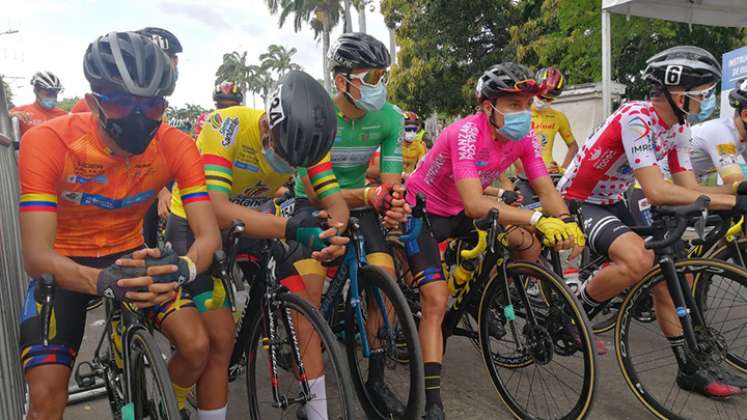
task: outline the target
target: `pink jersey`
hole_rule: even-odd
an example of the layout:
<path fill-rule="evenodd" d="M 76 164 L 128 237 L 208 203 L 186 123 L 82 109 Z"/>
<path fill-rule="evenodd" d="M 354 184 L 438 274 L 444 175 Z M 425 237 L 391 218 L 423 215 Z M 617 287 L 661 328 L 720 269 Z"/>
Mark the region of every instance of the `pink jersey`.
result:
<path fill-rule="evenodd" d="M 687 123 L 670 127 L 660 118 L 650 102 L 636 101 L 624 105 L 607 119 L 602 127 L 589 138 L 577 154 L 558 185 L 562 195 L 568 199 L 577 199 L 591 204 L 608 205 L 624 200 L 623 193 L 636 181 L 632 170 L 653 166 L 658 166 L 657 162 L 665 158 L 672 174 L 691 169 L 689 153 L 690 128 Z"/>
<path fill-rule="evenodd" d="M 521 159 L 529 181 L 548 174 L 541 156 L 540 146 L 532 131 L 520 141 L 493 140 L 492 128 L 485 113 L 478 113 L 459 120 L 445 128 L 422 162 L 407 180 L 406 184 L 408 201 L 414 204 L 416 192 L 423 192 L 426 196 L 426 206 L 429 213 L 444 216 L 456 215 L 465 208 L 456 186 L 456 181 L 467 179 L 479 179 L 483 188 L 488 186 L 517 159 Z"/>

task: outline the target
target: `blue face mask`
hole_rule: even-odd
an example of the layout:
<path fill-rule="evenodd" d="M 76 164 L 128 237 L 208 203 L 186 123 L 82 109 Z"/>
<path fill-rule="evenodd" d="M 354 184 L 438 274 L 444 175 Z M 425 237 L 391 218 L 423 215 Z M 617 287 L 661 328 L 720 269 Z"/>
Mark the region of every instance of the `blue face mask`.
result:
<path fill-rule="evenodd" d="M 380 110 L 384 105 L 386 101 L 387 95 L 386 87 L 382 82 L 377 85 L 372 87 L 371 86 L 361 85 L 359 89 L 360 89 L 361 98 L 354 101 L 355 105 L 360 109 L 367 112 L 374 112 Z"/>
<path fill-rule="evenodd" d="M 686 117 L 691 124 L 699 123 L 707 120 L 712 114 L 716 106 L 716 94 L 711 94 L 700 103 L 700 109 L 699 113 L 695 114 L 690 114 Z"/>
<path fill-rule="evenodd" d="M 42 107 L 46 109 L 54 109 L 57 104 L 57 100 L 53 98 L 41 98 L 39 102 Z"/>
<path fill-rule="evenodd" d="M 524 138 L 528 134 L 531 127 L 531 111 L 523 111 L 503 113 L 493 106 L 493 109 L 504 116 L 504 123 L 503 127 L 497 127 L 492 120 L 491 123 L 492 125 L 497 128 L 501 136 L 513 141 L 518 141 Z"/>
<path fill-rule="evenodd" d="M 263 148 L 263 154 L 266 160 L 272 168 L 276 173 L 287 174 L 294 173 L 295 169 L 287 163 L 276 154 L 272 148 Z"/>

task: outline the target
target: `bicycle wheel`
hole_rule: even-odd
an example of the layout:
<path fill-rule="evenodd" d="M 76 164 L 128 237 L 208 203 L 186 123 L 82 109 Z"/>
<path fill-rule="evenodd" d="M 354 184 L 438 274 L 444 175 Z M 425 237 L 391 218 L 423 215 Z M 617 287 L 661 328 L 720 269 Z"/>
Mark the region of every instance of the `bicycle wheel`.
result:
<path fill-rule="evenodd" d="M 629 389 L 650 412 L 662 419 L 706 418 L 743 419 L 747 403 L 745 396 L 736 396 L 723 400 L 714 400 L 680 388 L 676 382 L 678 367 L 669 342 L 662 332 L 660 325 L 669 322 L 660 312 L 656 318 L 657 322 L 651 322 L 640 314 L 651 310 L 654 287 L 666 288 L 666 282 L 659 267 L 652 271 L 627 294 L 619 313 L 614 337 L 617 360 Z M 730 358 L 726 351 L 730 344 L 723 338 L 725 333 L 743 331 L 745 311 L 740 308 L 742 320 L 739 327 L 731 323 L 731 317 L 738 318 L 738 314 L 727 307 L 721 307 L 721 303 L 738 303 L 723 295 L 724 290 L 728 291 L 741 286 L 747 273 L 737 267 L 724 262 L 706 259 L 688 259 L 675 262 L 675 269 L 679 276 L 685 275 L 695 279 L 696 301 L 705 302 L 704 316 L 707 328 L 696 327 L 696 338 L 703 351 L 689 354 L 697 360 L 707 360 L 708 365 L 719 364 L 723 357 Z M 723 319 L 723 321 L 709 322 L 713 319 Z"/>
<path fill-rule="evenodd" d="M 509 289 L 507 292 L 500 267 L 497 275 L 490 280 L 481 298 L 479 313 L 479 336 L 483 357 L 500 398 L 517 418 L 550 419 L 578 419 L 586 417 L 591 409 L 597 381 L 595 353 L 589 321 L 563 280 L 551 272 L 535 264 L 523 262 L 510 262 L 507 267 Z M 521 301 L 517 286 L 531 291 L 528 295 L 529 308 Z M 506 305 L 510 295 L 514 311 Z M 530 308 L 535 318 L 533 323 L 528 316 Z M 504 328 L 495 328 L 496 323 L 504 324 Z M 514 323 L 508 321 L 513 317 Z"/>
<path fill-rule="evenodd" d="M 312 404 L 307 404 L 306 397 L 320 396 L 321 391 L 325 394 L 327 413 L 326 417 L 331 420 L 352 419 L 356 417 L 353 412 L 353 396 L 349 371 L 332 332 L 319 312 L 309 303 L 299 296 L 288 293 L 279 293 L 274 296 L 272 320 L 268 320 L 265 307 L 259 308 L 247 322 L 251 322 L 249 332 L 249 342 L 246 349 L 247 363 L 246 381 L 248 394 L 250 418 L 255 420 L 264 419 L 297 419 L 297 411 L 318 409 Z M 312 383 L 309 395 L 304 392 L 298 378 L 298 372 L 294 354 L 297 349 L 308 375 L 310 359 L 321 356 L 324 375 L 324 390 L 320 389 L 319 382 Z M 315 338 L 308 341 L 303 347 L 296 336 L 298 317 L 303 317 L 313 329 Z M 274 366 L 269 355 L 269 339 L 275 346 L 275 357 Z M 275 337 L 267 337 L 270 322 L 275 324 Z M 277 371 L 277 377 L 273 377 L 273 368 Z M 324 416 L 322 407 L 318 414 Z"/>
<path fill-rule="evenodd" d="M 122 408 L 122 420 L 128 420 L 127 410 L 131 410 L 135 419 L 166 420 L 176 420 L 181 419 L 174 392 L 165 362 L 153 338 L 147 330 L 140 328 L 130 331 L 127 344 L 129 353 L 129 363 L 126 368 L 129 372 L 129 388 L 132 394 L 128 403 Z"/>
<path fill-rule="evenodd" d="M 360 298 L 360 307 L 370 348 L 384 350 L 384 369 L 369 369 L 369 358 L 364 355 L 359 332 L 360 328 L 350 292 L 346 300 L 345 315 L 345 336 L 347 356 L 352 372 L 352 378 L 361 403 L 368 419 L 388 419 L 392 418 L 413 419 L 421 415 L 424 402 L 423 388 L 424 384 L 423 362 L 418 333 L 413 316 L 402 292 L 384 271 L 375 266 L 365 266 L 358 271 L 358 283 Z M 404 408 L 404 413 L 399 413 L 384 405 L 372 390 L 372 385 L 383 384 L 397 398 Z M 381 316 L 384 312 L 389 317 L 388 329 Z M 369 317 L 372 312 L 377 312 L 377 318 Z"/>

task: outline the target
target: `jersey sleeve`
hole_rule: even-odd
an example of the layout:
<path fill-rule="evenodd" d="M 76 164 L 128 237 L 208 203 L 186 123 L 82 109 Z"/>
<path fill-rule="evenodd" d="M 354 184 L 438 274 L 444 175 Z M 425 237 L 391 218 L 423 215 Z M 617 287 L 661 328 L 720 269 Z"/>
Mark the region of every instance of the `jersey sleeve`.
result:
<path fill-rule="evenodd" d="M 692 165 L 690 159 L 690 144 L 691 132 L 689 127 L 686 127 L 682 133 L 678 133 L 677 139 L 674 148 L 668 153 L 667 158 L 669 169 L 672 174 L 685 171 L 692 171 Z"/>
<path fill-rule="evenodd" d="M 561 136 L 566 144 L 570 145 L 576 142 L 571 129 L 569 121 L 565 114 L 561 112 L 558 112 L 558 131 Z"/>
<path fill-rule="evenodd" d="M 224 193 L 230 196 L 233 183 L 233 165 L 235 149 L 235 141 L 238 131 L 246 127 L 240 127 L 239 117 L 223 117 L 220 113 L 216 112 L 207 118 L 203 125 L 202 130 L 197 140 L 197 144 L 202 155 L 208 191 L 215 191 Z"/>
<path fill-rule="evenodd" d="M 403 164 L 401 146 L 401 137 L 404 125 L 404 117 L 398 112 L 392 109 L 390 120 L 390 130 L 387 136 L 383 141 L 381 145 L 381 149 L 380 170 L 382 174 L 386 173 L 400 175 L 403 169 Z"/>
<path fill-rule="evenodd" d="M 169 128 L 167 131 L 167 138 L 163 140 L 164 153 L 174 178 L 178 184 L 182 203 L 185 207 L 192 203 L 202 201 L 209 201 L 205 179 L 199 152 L 194 143 L 188 135 L 175 128 Z"/>
<path fill-rule="evenodd" d="M 533 180 L 540 177 L 548 175 L 545 163 L 542 157 L 541 144 L 533 132 L 532 132 L 521 141 L 522 150 L 519 158 L 521 161 L 528 180 Z"/>
<path fill-rule="evenodd" d="M 742 171 L 739 165 L 742 161 L 741 156 L 737 150 L 737 145 L 732 139 L 710 139 L 694 136 L 692 144 L 695 147 L 702 148 L 709 156 L 712 163 L 722 178 L 742 173 Z"/>
<path fill-rule="evenodd" d="M 479 131 L 477 125 L 472 122 L 467 122 L 457 130 L 445 130 L 439 138 L 438 142 L 446 141 L 451 155 L 453 177 L 455 182 L 465 179 L 479 179 L 478 169 L 476 163 L 476 154 Z"/>
<path fill-rule="evenodd" d="M 340 192 L 340 187 L 333 171 L 331 159 L 331 154 L 328 152 L 322 160 L 316 164 L 308 168 L 303 168 L 306 173 L 309 177 L 312 185 L 319 199 L 321 200 L 335 193 Z"/>
<path fill-rule="evenodd" d="M 657 160 L 654 148 L 654 139 L 650 119 L 640 113 L 622 115 L 619 121 L 621 139 L 629 165 L 633 170 L 652 166 L 656 165 Z"/>
<path fill-rule="evenodd" d="M 67 150 L 61 139 L 51 130 L 45 127 L 39 127 L 28 130 L 24 135 L 20 146 L 19 169 L 21 189 L 20 206 L 20 212 L 56 212 L 58 199 L 57 184 L 64 168 L 64 160 Z"/>

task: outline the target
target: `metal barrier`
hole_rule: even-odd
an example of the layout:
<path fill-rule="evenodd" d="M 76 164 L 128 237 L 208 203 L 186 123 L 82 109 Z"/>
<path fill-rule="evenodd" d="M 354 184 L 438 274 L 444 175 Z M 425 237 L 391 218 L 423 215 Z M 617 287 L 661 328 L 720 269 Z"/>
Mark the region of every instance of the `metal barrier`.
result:
<path fill-rule="evenodd" d="M 27 277 L 24 271 L 21 250 L 18 204 L 19 198 L 19 184 L 18 167 L 14 144 L 19 139 L 15 137 L 7 108 L 5 90 L 0 85 L 0 245 L 0 319 L 0 419 L 23 419 L 25 400 L 25 384 L 22 374 L 19 353 L 19 330 L 21 309 L 27 283 Z"/>

